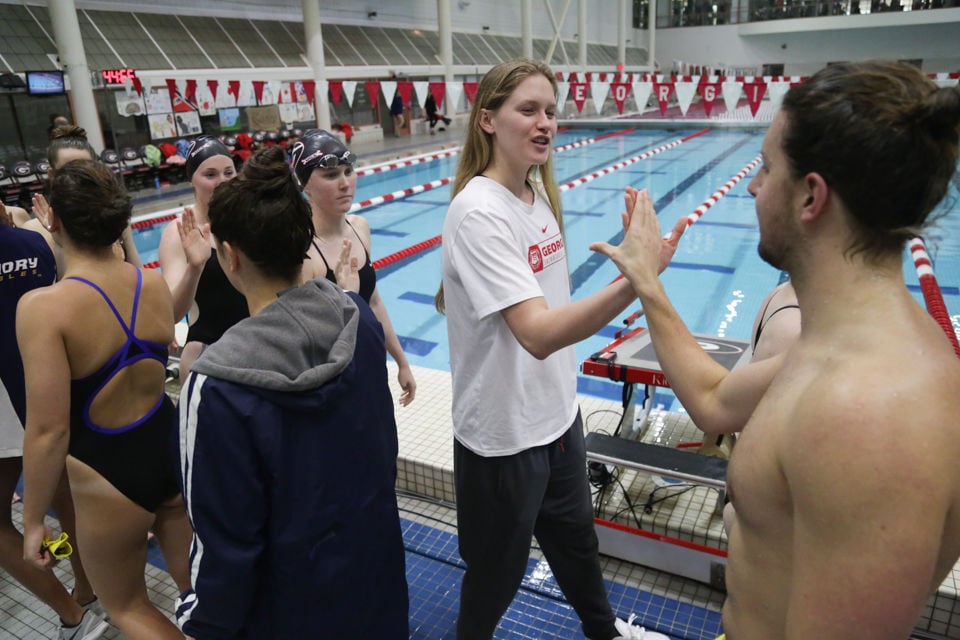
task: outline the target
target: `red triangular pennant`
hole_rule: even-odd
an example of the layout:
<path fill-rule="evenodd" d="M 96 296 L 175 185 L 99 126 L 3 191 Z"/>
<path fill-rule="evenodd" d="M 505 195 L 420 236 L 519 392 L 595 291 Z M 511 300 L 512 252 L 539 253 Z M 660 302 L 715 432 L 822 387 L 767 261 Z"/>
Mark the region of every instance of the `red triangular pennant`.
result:
<path fill-rule="evenodd" d="M 264 85 L 265 85 L 265 81 L 252 81 L 253 86 L 256 98 L 258 104 L 262 101 Z"/>
<path fill-rule="evenodd" d="M 473 103 L 479 84 L 478 82 L 464 82 L 463 85 L 464 91 L 469 102 L 471 104 Z"/>
<path fill-rule="evenodd" d="M 196 99 L 197 81 L 193 79 L 189 79 L 186 81 L 185 94 L 185 99 L 190 102 L 196 103 Z"/>
<path fill-rule="evenodd" d="M 142 85 L 141 80 L 137 77 L 133 75 L 132 79 L 132 84 L 134 89 L 138 95 L 142 96 Z"/>
<path fill-rule="evenodd" d="M 328 83 L 331 96 L 335 106 L 339 106 L 340 102 L 342 98 L 342 89 L 343 91 L 342 81 L 332 81 Z"/>
<path fill-rule="evenodd" d="M 379 81 L 368 81 L 363 84 L 365 84 L 365 88 L 367 92 L 370 104 L 374 106 L 378 105 L 378 101 L 380 90 L 380 85 Z"/>
<path fill-rule="evenodd" d="M 166 79 L 165 82 L 169 92 L 170 98 L 172 104 L 177 98 L 177 85 L 175 79 Z"/>
<path fill-rule="evenodd" d="M 756 116 L 761 102 L 766 90 L 767 86 L 765 82 L 760 81 L 760 82 L 743 83 L 743 88 L 747 98 L 751 113 L 754 117 Z"/>
<path fill-rule="evenodd" d="M 413 85 L 412 81 L 399 81 L 397 84 L 397 91 L 401 97 L 404 108 L 409 108 L 413 89 Z M 438 107 L 439 109 L 439 102 Z"/>
<path fill-rule="evenodd" d="M 570 86 L 569 97 L 573 99 L 577 108 L 578 113 L 582 113 L 583 106 L 587 97 L 588 85 L 586 82 L 570 82 Z"/>
<path fill-rule="evenodd" d="M 720 82 L 701 82 L 699 89 L 703 102 L 704 110 L 707 117 L 711 115 L 712 108 L 717 98 L 720 94 Z"/>
<path fill-rule="evenodd" d="M 228 94 L 234 97 L 234 101 L 238 100 L 239 96 L 240 85 L 240 81 L 236 80 L 228 81 Z"/>
<path fill-rule="evenodd" d="M 316 82 L 311 80 L 312 81 L 304 81 L 302 83 L 307 100 L 310 104 L 314 103 L 315 97 Z"/>
<path fill-rule="evenodd" d="M 215 103 L 217 97 L 218 81 L 216 80 L 207 80 L 207 86 L 210 91 Z"/>
<path fill-rule="evenodd" d="M 438 112 L 442 113 L 443 102 L 445 98 L 445 82 L 429 82 L 428 88 L 436 104 Z M 469 94 L 467 99 L 470 99 Z"/>
<path fill-rule="evenodd" d="M 661 115 L 665 117 L 668 106 L 668 101 L 674 90 L 675 86 L 673 82 L 654 82 L 653 85 L 656 98 L 658 102 Z"/>
<path fill-rule="evenodd" d="M 622 114 L 625 101 L 629 95 L 631 90 L 631 85 L 626 83 L 611 83 L 611 92 L 617 106 L 618 113 Z"/>

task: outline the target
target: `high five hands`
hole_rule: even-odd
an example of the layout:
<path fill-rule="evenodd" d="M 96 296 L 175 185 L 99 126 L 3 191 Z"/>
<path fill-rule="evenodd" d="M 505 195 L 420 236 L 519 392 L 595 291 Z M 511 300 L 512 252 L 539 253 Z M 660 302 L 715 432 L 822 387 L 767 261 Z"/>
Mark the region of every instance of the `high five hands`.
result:
<path fill-rule="evenodd" d="M 625 196 L 626 211 L 622 213 L 624 238 L 619 245 L 614 246 L 606 242 L 596 242 L 591 244 L 589 248 L 610 258 L 617 266 L 620 271 L 637 290 L 656 280 L 669 264 L 677 248 L 679 241 L 688 225 L 687 217 L 680 218 L 668 234 L 661 237 L 660 227 L 649 191 L 645 189 L 639 191 L 627 186 Z"/>

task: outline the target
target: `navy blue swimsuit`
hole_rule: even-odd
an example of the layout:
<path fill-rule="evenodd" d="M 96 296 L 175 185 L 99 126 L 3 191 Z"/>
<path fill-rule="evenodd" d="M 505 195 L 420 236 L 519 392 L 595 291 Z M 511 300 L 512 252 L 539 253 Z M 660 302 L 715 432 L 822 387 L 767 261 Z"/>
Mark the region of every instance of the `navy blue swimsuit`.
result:
<path fill-rule="evenodd" d="M 165 366 L 168 358 L 167 345 L 138 338 L 134 332 L 142 281 L 142 272 L 138 270 L 137 284 L 129 327 L 104 291 L 91 281 L 78 277 L 69 277 L 95 289 L 107 303 L 127 335 L 127 339 L 117 352 L 97 371 L 83 378 L 71 381 L 71 431 L 69 453 L 94 469 L 126 496 L 148 511 L 154 512 L 159 505 L 179 492 L 176 449 L 177 417 L 172 402 L 164 392 L 160 393 L 156 403 L 143 417 L 128 425 L 117 428 L 104 428 L 94 423 L 90 416 L 90 408 L 95 398 L 120 371 L 141 360 L 155 360 Z"/>

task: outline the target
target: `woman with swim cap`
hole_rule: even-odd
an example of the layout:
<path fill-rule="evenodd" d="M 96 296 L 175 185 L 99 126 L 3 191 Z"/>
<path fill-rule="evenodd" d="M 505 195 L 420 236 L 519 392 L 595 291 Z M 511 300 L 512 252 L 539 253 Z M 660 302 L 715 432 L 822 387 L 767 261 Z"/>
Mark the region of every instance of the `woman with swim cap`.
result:
<path fill-rule="evenodd" d="M 212 344 L 229 328 L 249 314 L 244 297 L 231 285 L 222 271 L 216 258 L 214 243 L 209 233 L 208 204 L 215 188 L 220 184 L 235 177 L 236 171 L 229 149 L 213 136 L 200 136 L 193 141 L 187 154 L 185 166 L 186 174 L 194 189 L 195 203 L 193 207 L 185 207 L 181 218 L 167 225 L 162 233 L 159 249 L 160 268 L 173 296 L 174 317 L 178 320 L 186 314 L 190 325 L 186 343 L 182 349 L 180 363 L 180 379 L 184 380 L 190 366 L 206 345 Z"/>
<path fill-rule="evenodd" d="M 301 189 L 309 199 L 315 233 L 303 267 L 303 281 L 321 277 L 337 283 L 334 271 L 346 242 L 350 243 L 351 256 L 360 266 L 358 272 L 360 282 L 359 295 L 368 303 L 384 329 L 386 349 L 399 366 L 398 380 L 403 392 L 400 398 L 401 405 L 406 406 L 415 399 L 416 383 L 385 306 L 376 288 L 376 273 L 370 261 L 371 234 L 368 222 L 361 216 L 347 214 L 351 208 L 356 190 L 357 177 L 354 167 L 357 158 L 338 138 L 324 130 L 314 129 L 306 132 L 300 140 L 291 147 L 290 159 Z"/>

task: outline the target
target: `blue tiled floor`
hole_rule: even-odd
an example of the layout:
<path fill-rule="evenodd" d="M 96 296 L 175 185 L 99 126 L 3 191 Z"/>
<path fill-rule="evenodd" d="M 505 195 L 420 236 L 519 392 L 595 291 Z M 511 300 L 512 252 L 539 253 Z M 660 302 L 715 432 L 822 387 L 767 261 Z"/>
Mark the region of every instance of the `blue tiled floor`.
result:
<path fill-rule="evenodd" d="M 405 546 L 407 550 L 407 576 L 410 587 L 410 639 L 448 640 L 453 638 L 460 584 L 463 568 L 457 552 L 456 536 L 425 525 L 403 520 Z M 552 576 L 532 559 L 523 585 L 501 622 L 495 636 L 497 640 L 518 639 L 554 639 L 558 638 L 583 639 L 578 618 L 563 598 Z M 615 612 L 626 618 L 631 612 L 637 615 L 637 623 L 670 636 L 671 640 L 713 640 L 721 632 L 719 613 L 650 594 L 616 583 L 607 583 L 608 595 Z"/>
<path fill-rule="evenodd" d="M 463 565 L 458 555 L 456 535 L 404 519 L 402 523 L 405 544 L 410 603 L 410 640 L 453 640 L 455 627 Z M 495 640 L 542 639 L 558 639 L 583 640 L 578 617 L 564 599 L 552 576 L 541 564 L 531 560 L 521 588 L 501 622 L 495 635 Z M 673 640 L 714 640 L 721 630 L 719 613 L 644 592 L 617 583 L 607 582 L 608 597 L 615 612 L 625 619 L 630 613 L 637 614 L 636 623 L 668 635 Z M 152 544 L 148 558 L 149 562 L 161 568 L 166 568 L 157 546 Z"/>

